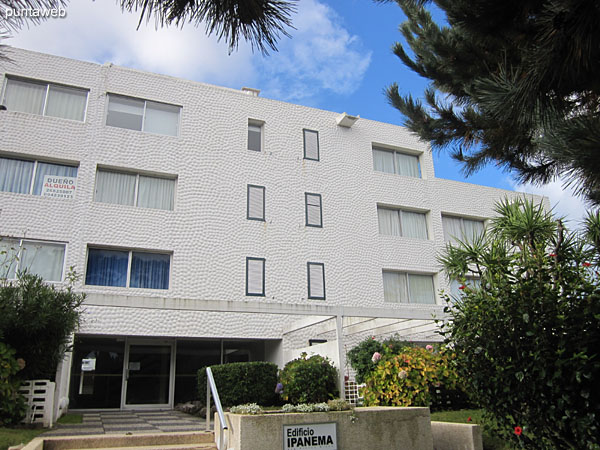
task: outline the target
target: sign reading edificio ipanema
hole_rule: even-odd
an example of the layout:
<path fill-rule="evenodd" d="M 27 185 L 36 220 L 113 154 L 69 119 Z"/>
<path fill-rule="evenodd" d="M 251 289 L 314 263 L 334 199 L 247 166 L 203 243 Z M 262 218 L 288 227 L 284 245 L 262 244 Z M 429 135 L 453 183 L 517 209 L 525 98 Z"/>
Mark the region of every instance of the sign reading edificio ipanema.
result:
<path fill-rule="evenodd" d="M 309 450 L 337 450 L 336 423 L 322 423 L 318 424 L 308 424 L 284 425 L 283 430 L 284 450 L 294 450 L 298 449 Z"/>

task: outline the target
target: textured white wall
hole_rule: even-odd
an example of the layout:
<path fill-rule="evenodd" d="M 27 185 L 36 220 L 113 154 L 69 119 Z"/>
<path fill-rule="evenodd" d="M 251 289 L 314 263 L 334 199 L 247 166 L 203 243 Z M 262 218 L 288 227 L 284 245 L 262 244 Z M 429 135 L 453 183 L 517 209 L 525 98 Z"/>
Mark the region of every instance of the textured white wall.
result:
<path fill-rule="evenodd" d="M 7 111 L 0 112 L 0 154 L 20 154 L 52 161 L 78 162 L 78 189 L 74 200 L 63 200 L 0 192 L 0 234 L 67 242 L 66 266 L 72 266 L 84 274 L 88 244 L 173 252 L 169 291 L 87 286 L 78 286 L 88 292 L 235 301 L 304 304 L 317 301 L 307 299 L 306 261 L 325 263 L 326 304 L 334 305 L 403 308 L 383 301 L 382 268 L 436 274 L 440 268 L 435 255 L 444 248 L 441 212 L 482 218 L 491 217 L 494 201 L 511 192 L 435 178 L 432 157 L 427 147 L 402 127 L 361 119 L 350 129 L 336 126 L 336 113 L 251 96 L 239 91 L 114 66 L 93 64 L 21 50 L 11 50 L 12 63 L 3 63 L 2 74 L 26 77 L 91 89 L 85 123 Z M 83 332 L 98 333 L 165 335 L 280 336 L 280 324 L 268 318 L 244 319 L 201 313 L 128 310 L 124 319 L 118 309 L 90 307 Z M 93 202 L 96 165 L 178 176 L 175 210 L 165 211 Z M 182 105 L 180 137 L 170 137 L 104 126 L 108 92 Z M 378 235 L 377 203 L 428 210 L 430 241 Z M 423 180 L 373 171 L 372 143 L 420 151 Z M 266 257 L 266 298 L 245 297 L 245 257 Z M 246 184 L 266 186 L 266 223 L 246 220 Z M 323 229 L 304 227 L 304 192 L 322 193 Z M 259 153 L 246 150 L 247 119 L 264 121 L 264 151 Z M 303 128 L 318 130 L 321 161 L 303 159 Z M 436 288 L 448 288 L 443 276 L 435 276 Z M 191 325 L 192 321 L 204 324 L 214 318 L 216 328 Z"/>

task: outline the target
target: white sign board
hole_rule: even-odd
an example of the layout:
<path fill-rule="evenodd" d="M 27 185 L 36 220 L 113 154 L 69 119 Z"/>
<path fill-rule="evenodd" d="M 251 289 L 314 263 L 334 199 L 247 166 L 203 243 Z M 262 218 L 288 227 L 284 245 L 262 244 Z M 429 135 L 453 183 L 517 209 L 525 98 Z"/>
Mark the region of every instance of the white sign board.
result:
<path fill-rule="evenodd" d="M 90 358 L 86 359 L 82 359 L 81 366 L 81 370 L 85 372 L 86 371 L 94 371 L 96 367 L 96 359 L 94 358 Z"/>
<path fill-rule="evenodd" d="M 77 178 L 73 177 L 50 175 L 45 175 L 44 177 L 41 195 L 47 197 L 70 199 L 74 197 L 77 185 Z"/>
<path fill-rule="evenodd" d="M 307 424 L 283 425 L 283 439 L 284 441 L 283 450 L 294 450 L 298 449 L 309 450 L 337 450 L 336 423 L 321 423 L 317 424 Z"/>

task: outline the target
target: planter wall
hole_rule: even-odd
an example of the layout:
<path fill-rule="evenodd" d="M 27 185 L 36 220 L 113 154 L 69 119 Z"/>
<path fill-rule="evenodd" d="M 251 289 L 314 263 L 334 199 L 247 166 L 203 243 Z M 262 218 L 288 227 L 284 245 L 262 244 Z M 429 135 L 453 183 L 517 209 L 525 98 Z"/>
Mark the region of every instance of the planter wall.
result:
<path fill-rule="evenodd" d="M 227 448 L 235 450 L 280 450 L 284 448 L 283 425 L 336 423 L 338 450 L 348 450 L 383 449 L 432 450 L 433 446 L 429 408 L 419 407 L 369 407 L 367 408 L 357 408 L 353 413 L 349 411 L 300 414 L 302 413 L 251 415 L 245 415 L 226 413 L 226 418 L 229 428 L 227 432 Z M 217 421 L 215 428 L 217 435 L 219 425 Z"/>

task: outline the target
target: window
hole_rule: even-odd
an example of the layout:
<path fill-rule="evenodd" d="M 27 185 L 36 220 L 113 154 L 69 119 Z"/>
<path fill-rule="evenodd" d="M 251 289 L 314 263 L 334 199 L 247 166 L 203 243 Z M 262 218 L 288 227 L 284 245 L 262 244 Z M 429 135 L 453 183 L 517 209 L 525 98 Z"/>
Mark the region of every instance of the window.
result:
<path fill-rule="evenodd" d="M 246 257 L 246 296 L 265 296 L 265 258 L 258 258 Z"/>
<path fill-rule="evenodd" d="M 421 176 L 418 156 L 404 153 L 397 151 L 373 147 L 373 158 L 374 170 L 387 173 L 394 173 L 400 175 L 420 178 Z"/>
<path fill-rule="evenodd" d="M 106 121 L 106 125 L 133 130 L 172 136 L 178 136 L 179 120 L 181 108 L 180 106 L 127 97 L 117 95 L 113 94 L 109 94 L 108 112 Z"/>
<path fill-rule="evenodd" d="M 254 220 L 265 221 L 265 187 L 252 185 L 247 185 L 247 219 Z"/>
<path fill-rule="evenodd" d="M 311 299 L 325 300 L 325 286 L 324 265 L 325 264 L 321 263 L 307 262 L 308 284 L 308 298 Z"/>
<path fill-rule="evenodd" d="M 119 204 L 148 208 L 169 210 L 173 210 L 174 206 L 174 202 L 175 180 L 171 178 L 164 178 L 131 173 L 117 172 L 102 169 L 98 169 L 97 172 L 95 196 L 95 201 L 99 202 Z"/>
<path fill-rule="evenodd" d="M 84 120 L 87 101 L 88 91 L 84 89 L 64 86 L 38 81 L 7 78 L 4 95 L 2 104 L 10 111 L 16 111 L 80 121 Z"/>
<path fill-rule="evenodd" d="M 262 149 L 262 131 L 263 127 L 261 123 L 253 121 L 248 121 L 248 150 L 260 152 Z"/>
<path fill-rule="evenodd" d="M 319 161 L 320 156 L 319 153 L 319 144 L 318 133 L 319 132 L 305 129 L 303 130 L 304 142 L 304 159 L 313 160 Z"/>
<path fill-rule="evenodd" d="M 460 240 L 464 242 L 473 242 L 474 239 L 484 231 L 484 222 L 481 220 L 466 219 L 466 218 L 442 215 L 442 221 L 444 232 L 444 238 L 446 242 L 455 242 L 456 240 Z"/>
<path fill-rule="evenodd" d="M 422 213 L 409 211 L 386 208 L 377 206 L 377 208 L 380 234 L 408 237 L 409 238 L 428 239 L 426 218 L 426 214 Z"/>
<path fill-rule="evenodd" d="M 51 194 L 44 186 L 51 179 L 57 177 L 64 179 L 64 177 L 69 177 L 69 182 L 75 182 L 71 179 L 77 177 L 77 167 L 31 160 L 27 160 L 13 159 L 0 157 L 0 191 L 38 195 L 50 196 Z"/>
<path fill-rule="evenodd" d="M 37 275 L 48 281 L 62 281 L 65 252 L 65 244 L 27 240 L 23 239 L 0 238 L 0 278 L 15 279 L 17 272 L 26 270 L 30 273 Z"/>
<path fill-rule="evenodd" d="M 89 248 L 85 284 L 90 285 L 156 289 L 169 289 L 170 264 L 170 254 L 96 248 Z"/>
<path fill-rule="evenodd" d="M 319 194 L 305 193 L 305 206 L 306 226 L 317 227 L 322 227 L 322 208 L 321 195 Z"/>
<path fill-rule="evenodd" d="M 397 303 L 422 304 L 436 304 L 435 299 L 433 279 L 433 275 L 425 275 L 411 274 L 399 272 L 387 271 L 383 270 L 384 302 Z"/>

